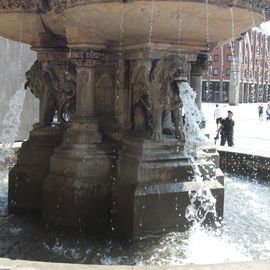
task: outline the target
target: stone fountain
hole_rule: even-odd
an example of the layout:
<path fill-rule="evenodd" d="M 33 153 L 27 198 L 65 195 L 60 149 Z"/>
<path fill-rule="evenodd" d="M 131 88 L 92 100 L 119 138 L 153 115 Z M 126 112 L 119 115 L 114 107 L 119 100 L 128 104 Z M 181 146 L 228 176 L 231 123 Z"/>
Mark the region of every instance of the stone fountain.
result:
<path fill-rule="evenodd" d="M 45 221 L 53 224 L 78 230 L 103 231 L 110 228 L 127 237 L 178 230 L 185 230 L 189 224 L 185 217 L 185 211 L 189 201 L 189 192 L 199 189 L 192 179 L 194 173 L 190 160 L 183 153 L 185 143 L 181 111 L 182 105 L 175 82 L 187 80 L 196 92 L 200 101 L 202 73 L 208 64 L 207 52 L 215 46 L 228 42 L 267 18 L 270 1 L 232 1 L 228 0 L 210 1 L 154 1 L 30 0 L 7 1 L 0 0 L 0 36 L 27 43 L 37 52 L 37 60 L 26 74 L 26 85 L 40 101 L 40 120 L 33 127 L 28 141 L 24 142 L 18 154 L 18 162 L 9 174 L 9 210 L 15 213 L 42 212 Z M 215 149 L 208 149 L 203 159 L 197 157 L 197 163 L 213 180 L 204 182 L 217 200 L 217 215 L 223 217 L 223 175 L 219 168 L 219 158 Z"/>

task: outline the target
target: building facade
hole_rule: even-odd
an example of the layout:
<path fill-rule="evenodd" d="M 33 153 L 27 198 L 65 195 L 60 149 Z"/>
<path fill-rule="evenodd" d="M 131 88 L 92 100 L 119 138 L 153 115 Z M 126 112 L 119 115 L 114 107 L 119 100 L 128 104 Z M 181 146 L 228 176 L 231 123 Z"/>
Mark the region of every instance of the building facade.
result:
<path fill-rule="evenodd" d="M 256 29 L 253 29 L 243 35 L 241 39 L 235 41 L 223 46 L 213 49 L 211 53 L 212 63 L 209 67 L 207 72 L 204 73 L 202 91 L 202 101 L 209 102 L 227 102 L 232 105 L 236 105 L 239 103 L 266 102 L 270 100 L 270 72 L 269 67 L 270 63 L 269 56 L 269 51 L 270 37 Z"/>

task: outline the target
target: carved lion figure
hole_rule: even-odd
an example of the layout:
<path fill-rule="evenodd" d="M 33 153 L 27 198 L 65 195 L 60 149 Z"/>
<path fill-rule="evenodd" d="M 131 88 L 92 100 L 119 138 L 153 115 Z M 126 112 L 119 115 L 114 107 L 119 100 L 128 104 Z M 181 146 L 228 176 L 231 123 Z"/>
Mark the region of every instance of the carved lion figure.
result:
<path fill-rule="evenodd" d="M 75 109 L 75 99 L 76 87 L 75 80 L 73 77 L 72 70 L 67 71 L 66 67 L 50 64 L 46 62 L 42 63 L 37 60 L 30 69 L 30 70 L 26 72 L 26 77 L 27 81 L 25 85 L 25 88 L 29 87 L 31 91 L 36 97 L 40 99 L 40 119 L 39 123 L 34 126 L 37 128 L 42 128 L 46 127 L 51 126 L 55 113 L 57 113 L 58 122 L 63 125 L 66 121 L 63 115 L 72 113 Z"/>
<path fill-rule="evenodd" d="M 177 83 L 181 81 L 186 81 L 188 76 L 189 66 L 184 57 L 177 55 L 170 55 L 155 62 L 138 62 L 134 68 L 131 80 L 133 91 L 133 106 L 137 106 L 140 105 L 146 113 L 145 114 L 148 123 L 151 122 L 152 139 L 157 142 L 160 142 L 164 140 L 163 131 L 168 130 L 176 136 L 180 141 L 184 141 L 182 114 L 182 103 L 180 97 Z"/>

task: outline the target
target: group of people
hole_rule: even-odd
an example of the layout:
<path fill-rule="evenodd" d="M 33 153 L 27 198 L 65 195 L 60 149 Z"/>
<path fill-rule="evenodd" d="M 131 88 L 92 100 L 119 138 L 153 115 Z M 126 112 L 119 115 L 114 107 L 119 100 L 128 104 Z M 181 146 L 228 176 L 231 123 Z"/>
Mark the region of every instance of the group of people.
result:
<path fill-rule="evenodd" d="M 262 122 L 263 118 L 263 105 L 262 102 L 258 108 L 259 118 Z M 269 101 L 266 109 L 266 120 L 270 120 L 270 103 Z"/>
<path fill-rule="evenodd" d="M 215 138 L 216 141 L 219 137 L 219 133 L 221 137 L 221 141 L 219 145 L 224 146 L 227 141 L 229 147 L 235 146 L 234 145 L 234 136 L 233 138 L 234 132 L 234 126 L 235 124 L 233 119 L 233 112 L 230 110 L 228 110 L 228 114 L 226 118 L 224 120 L 222 117 L 222 113 L 218 105 L 219 104 L 216 104 L 216 108 L 214 112 L 214 120 L 216 120 L 217 130 L 217 134 Z"/>

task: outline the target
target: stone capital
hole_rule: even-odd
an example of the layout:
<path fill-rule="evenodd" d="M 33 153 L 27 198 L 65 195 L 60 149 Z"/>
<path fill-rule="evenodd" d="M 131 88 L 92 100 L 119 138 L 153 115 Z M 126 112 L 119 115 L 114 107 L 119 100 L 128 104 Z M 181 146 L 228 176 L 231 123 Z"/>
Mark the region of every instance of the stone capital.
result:
<path fill-rule="evenodd" d="M 76 67 L 94 67 L 104 58 L 104 54 L 101 52 L 97 50 L 87 49 L 71 49 L 70 59 L 71 61 L 75 66 Z"/>
<path fill-rule="evenodd" d="M 191 76 L 202 76 L 203 72 L 208 69 L 209 66 L 211 62 L 209 56 L 204 54 L 200 54 L 196 56 L 198 57 L 197 58 L 196 62 L 191 64 Z"/>

